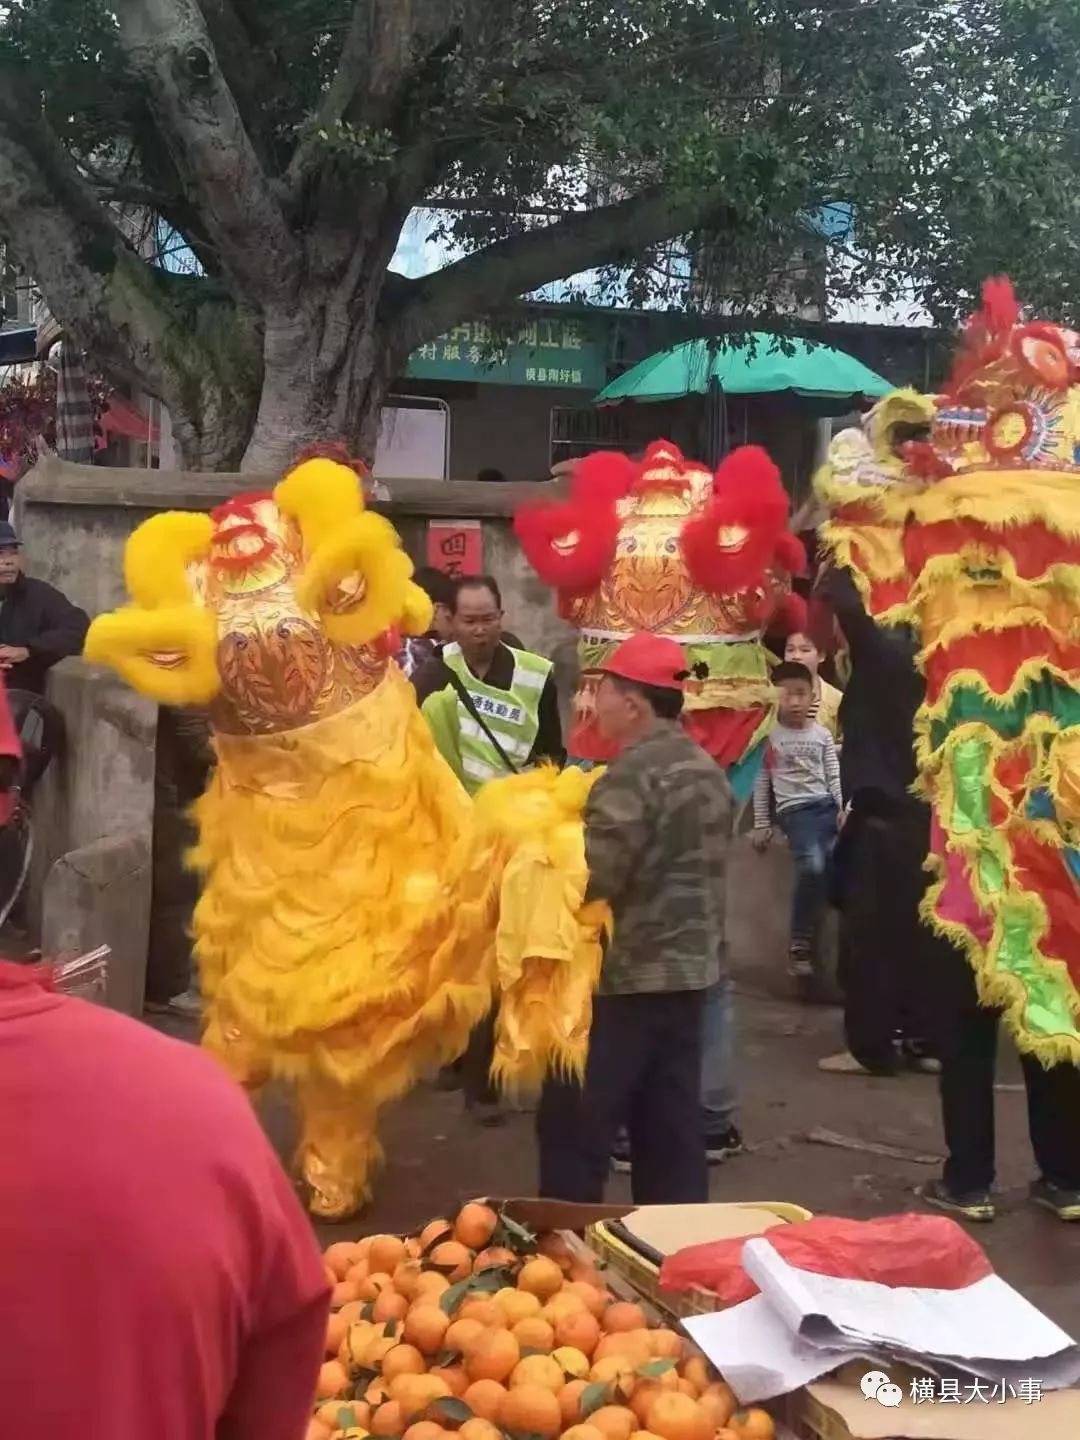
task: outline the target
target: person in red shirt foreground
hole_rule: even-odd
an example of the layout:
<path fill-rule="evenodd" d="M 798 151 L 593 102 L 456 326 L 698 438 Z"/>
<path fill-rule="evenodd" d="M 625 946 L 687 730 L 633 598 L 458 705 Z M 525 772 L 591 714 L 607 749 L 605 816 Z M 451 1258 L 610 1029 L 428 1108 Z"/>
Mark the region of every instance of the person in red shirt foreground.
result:
<path fill-rule="evenodd" d="M 33 968 L 0 963 L 0 1433 L 13 1438 L 78 1432 L 80 1440 L 295 1440 L 303 1436 L 324 1346 L 329 1290 L 311 1229 L 243 1093 L 208 1056 L 105 1009 L 51 991 Z"/>

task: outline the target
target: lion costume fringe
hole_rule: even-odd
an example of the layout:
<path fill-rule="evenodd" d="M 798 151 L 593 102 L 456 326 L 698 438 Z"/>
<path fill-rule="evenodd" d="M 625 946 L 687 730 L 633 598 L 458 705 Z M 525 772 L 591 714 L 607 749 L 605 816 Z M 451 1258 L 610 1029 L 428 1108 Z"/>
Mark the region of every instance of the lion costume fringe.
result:
<path fill-rule="evenodd" d="M 548 769 L 493 783 L 474 805 L 436 751 L 409 685 L 391 659 L 394 629 L 420 633 L 430 624 L 430 605 L 389 522 L 365 510 L 358 476 L 347 466 L 316 458 L 297 467 L 272 493 L 240 496 L 209 515 L 170 513 L 152 517 L 131 536 L 124 557 L 130 606 L 95 620 L 87 639 L 86 658 L 111 665 L 138 690 L 166 704 L 209 706 L 218 765 L 196 811 L 199 839 L 192 858 L 205 880 L 194 918 L 195 948 L 207 1009 L 204 1042 L 243 1084 L 253 1088 L 274 1077 L 290 1083 L 301 1121 L 300 1166 L 316 1214 L 336 1219 L 365 1199 L 379 1151 L 374 1126 L 378 1108 L 462 1050 L 472 1029 L 502 992 L 496 1071 L 506 1084 L 537 1085 L 549 1068 L 583 1071 L 603 916 L 580 915 L 587 877 L 580 818 L 589 780 Z"/>
<path fill-rule="evenodd" d="M 927 695 L 915 723 L 919 784 L 932 809 L 930 870 L 936 879 L 924 901 L 924 919 L 963 948 L 974 968 L 982 1002 L 1002 1009 L 1020 1048 L 1047 1063 L 1080 1062 L 1080 385 L 1080 336 L 1049 323 L 1023 323 L 1008 280 L 991 280 L 984 289 L 983 307 L 969 322 L 951 382 L 937 400 L 906 393 L 881 402 L 862 445 L 839 435 L 817 488 L 833 511 L 826 534 L 836 559 L 851 569 L 871 615 L 881 623 L 910 623 L 920 640 Z M 896 447 L 887 438 L 895 421 L 921 417 L 928 437 Z"/>

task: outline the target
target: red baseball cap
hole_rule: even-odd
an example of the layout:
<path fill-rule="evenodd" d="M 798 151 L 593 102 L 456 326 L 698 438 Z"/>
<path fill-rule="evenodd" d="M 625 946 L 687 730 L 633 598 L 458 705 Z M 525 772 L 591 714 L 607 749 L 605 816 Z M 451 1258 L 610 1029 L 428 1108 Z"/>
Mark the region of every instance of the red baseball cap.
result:
<path fill-rule="evenodd" d="M 645 685 L 682 691 L 689 673 L 685 654 L 678 641 L 646 632 L 638 632 L 619 644 L 605 663 L 587 672 L 593 674 L 608 674 Z"/>

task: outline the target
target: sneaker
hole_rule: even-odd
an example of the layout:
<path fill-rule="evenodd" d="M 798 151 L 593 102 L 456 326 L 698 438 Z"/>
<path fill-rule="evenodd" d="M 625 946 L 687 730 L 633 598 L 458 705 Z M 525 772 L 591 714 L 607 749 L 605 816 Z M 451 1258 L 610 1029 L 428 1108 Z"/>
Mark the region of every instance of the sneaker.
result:
<path fill-rule="evenodd" d="M 904 1060 L 905 1068 L 914 1073 L 930 1075 L 939 1075 L 941 1071 L 941 1061 L 931 1056 L 905 1055 Z"/>
<path fill-rule="evenodd" d="M 494 1128 L 504 1125 L 508 1119 L 506 1109 L 500 1101 L 466 1101 L 466 1112 L 469 1118 L 474 1124 L 486 1128 Z"/>
<path fill-rule="evenodd" d="M 931 1181 L 920 1187 L 918 1193 L 925 1204 L 958 1218 L 977 1223 L 986 1223 L 994 1220 L 996 1216 L 996 1207 L 989 1191 L 974 1192 L 964 1195 L 953 1195 L 942 1179 Z"/>
<path fill-rule="evenodd" d="M 722 1163 L 727 1159 L 741 1153 L 744 1147 L 741 1132 L 732 1124 L 727 1129 L 712 1136 L 706 1138 L 706 1150 L 707 1160 L 710 1165 Z"/>
<path fill-rule="evenodd" d="M 631 1164 L 629 1140 L 624 1136 L 620 1136 L 613 1145 L 610 1157 L 611 1168 L 615 1173 L 626 1174 L 631 1173 Z"/>
<path fill-rule="evenodd" d="M 167 1008 L 170 1013 L 189 1019 L 200 1019 L 203 1012 L 202 998 L 197 991 L 189 989 L 171 998 L 168 1002 Z"/>
<path fill-rule="evenodd" d="M 1080 1191 L 1059 1186 L 1043 1178 L 1033 1183 L 1030 1189 L 1030 1197 L 1033 1203 L 1051 1211 L 1063 1222 L 1080 1222 Z"/>
<path fill-rule="evenodd" d="M 849 1052 L 845 1051 L 822 1059 L 817 1064 L 818 1070 L 824 1073 L 872 1077 L 873 1076 L 890 1076 L 895 1074 L 895 1067 L 867 1067 Z"/>

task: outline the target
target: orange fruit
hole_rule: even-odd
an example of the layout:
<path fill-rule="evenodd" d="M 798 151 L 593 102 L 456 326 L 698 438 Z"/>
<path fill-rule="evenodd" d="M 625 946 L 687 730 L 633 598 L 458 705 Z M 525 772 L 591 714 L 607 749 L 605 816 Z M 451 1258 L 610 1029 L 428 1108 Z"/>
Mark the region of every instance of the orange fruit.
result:
<path fill-rule="evenodd" d="M 446 1331 L 444 1339 L 444 1348 L 462 1354 L 468 1354 L 472 1347 L 484 1333 L 485 1327 L 478 1321 L 470 1319 L 461 1319 L 453 1322 Z"/>
<path fill-rule="evenodd" d="M 699 1404 L 705 1412 L 714 1428 L 719 1429 L 726 1426 L 737 1407 L 737 1400 L 730 1386 L 723 1382 L 715 1382 L 707 1387 L 699 1398 Z"/>
<path fill-rule="evenodd" d="M 358 1299 L 354 1301 L 348 1302 L 337 1311 L 337 1314 L 344 1318 L 348 1324 L 354 1323 L 362 1318 L 361 1312 L 367 1302 Z"/>
<path fill-rule="evenodd" d="M 404 1425 L 404 1418 L 401 1405 L 395 1400 L 388 1400 L 378 1406 L 371 1418 L 370 1427 L 372 1435 L 381 1436 L 399 1436 L 403 1433 Z"/>
<path fill-rule="evenodd" d="M 475 1416 L 463 1424 L 457 1434 L 464 1440 L 504 1440 L 503 1434 L 496 1424 L 485 1418 Z"/>
<path fill-rule="evenodd" d="M 497 1423 L 504 1398 L 507 1392 L 505 1386 L 493 1380 L 481 1379 L 470 1384 L 462 1397 L 475 1416 Z"/>
<path fill-rule="evenodd" d="M 635 1364 L 625 1356 L 611 1356 L 595 1362 L 589 1374 L 589 1382 L 608 1384 L 614 1387 L 614 1395 L 620 1400 L 626 1400 L 632 1395 L 638 1380 Z"/>
<path fill-rule="evenodd" d="M 753 1408 L 746 1410 L 738 1410 L 731 1416 L 729 1427 L 738 1440 L 774 1440 L 776 1433 L 774 1420 L 767 1412 L 759 1408 Z"/>
<path fill-rule="evenodd" d="M 417 1300 L 424 1300 L 436 1302 L 439 1296 L 449 1288 L 449 1281 L 443 1275 L 436 1271 L 423 1271 L 417 1283 Z"/>
<path fill-rule="evenodd" d="M 372 1236 L 366 1259 L 372 1272 L 381 1272 L 391 1275 L 396 1268 L 407 1256 L 404 1242 L 400 1237 L 391 1235 Z"/>
<path fill-rule="evenodd" d="M 389 1386 L 399 1376 L 407 1374 L 416 1375 L 426 1373 L 427 1367 L 424 1357 L 418 1349 L 409 1344 L 398 1344 L 385 1355 L 381 1368 L 382 1377 Z"/>
<path fill-rule="evenodd" d="M 316 1399 L 322 1399 L 343 1395 L 349 1385 L 349 1377 L 343 1365 L 336 1359 L 330 1359 L 323 1363 L 319 1371 L 316 1388 Z"/>
<path fill-rule="evenodd" d="M 510 1268 L 517 1264 L 518 1258 L 515 1253 L 507 1248 L 495 1246 L 483 1249 L 476 1257 L 473 1267 L 474 1273 L 478 1273 L 484 1269 L 493 1267 Z"/>
<path fill-rule="evenodd" d="M 315 1419 L 334 1430 L 339 1428 L 339 1418 L 344 1411 L 349 1420 L 349 1425 L 362 1429 L 367 1429 L 370 1419 L 370 1407 L 362 1401 L 338 1399 L 326 1401 L 318 1407 L 315 1413 Z"/>
<path fill-rule="evenodd" d="M 339 1278 L 334 1270 L 329 1266 L 324 1263 L 323 1268 L 324 1276 L 327 1284 L 331 1289 L 335 1286 Z"/>
<path fill-rule="evenodd" d="M 438 1399 L 450 1397 L 449 1387 L 441 1378 L 428 1374 L 416 1375 L 400 1375 L 392 1384 L 392 1398 L 400 1407 L 403 1420 L 407 1423 L 420 1416 Z"/>
<path fill-rule="evenodd" d="M 649 1408 L 647 1418 L 647 1428 L 660 1436 L 662 1440 L 713 1440 L 709 1420 L 704 1410 L 690 1397 L 677 1392 L 664 1391 L 655 1398 Z"/>
<path fill-rule="evenodd" d="M 371 1412 L 391 1398 L 381 1380 L 372 1383 L 365 1392 L 364 1399 Z"/>
<path fill-rule="evenodd" d="M 329 1426 L 322 1423 L 313 1416 L 308 1422 L 304 1433 L 303 1440 L 330 1440 L 334 1432 Z"/>
<path fill-rule="evenodd" d="M 582 1422 L 581 1407 L 581 1398 L 589 1382 L 586 1378 L 572 1380 L 565 1384 L 559 1394 L 560 1407 L 564 1427 L 575 1426 Z"/>
<path fill-rule="evenodd" d="M 428 1257 L 428 1263 L 443 1273 L 452 1284 L 471 1274 L 473 1256 L 469 1249 L 456 1240 L 447 1240 L 436 1245 Z"/>
<path fill-rule="evenodd" d="M 364 1348 L 359 1362 L 362 1369 L 379 1371 L 386 1355 L 401 1342 L 395 1337 L 388 1337 L 377 1333 L 377 1338 L 372 1339 Z"/>
<path fill-rule="evenodd" d="M 420 1280 L 424 1273 L 421 1262 L 415 1259 L 409 1259 L 404 1261 L 395 1268 L 392 1277 L 393 1284 L 396 1291 L 411 1301 L 415 1299 L 419 1292 Z"/>
<path fill-rule="evenodd" d="M 562 1440 L 603 1440 L 603 1433 L 588 1423 L 579 1423 L 563 1431 Z"/>
<path fill-rule="evenodd" d="M 607 1307 L 601 1318 L 602 1327 L 607 1332 L 612 1333 L 643 1329 L 646 1325 L 646 1318 L 640 1305 L 624 1301 L 617 1301 Z"/>
<path fill-rule="evenodd" d="M 409 1307 L 407 1299 L 392 1288 L 387 1288 L 375 1299 L 372 1315 L 377 1324 L 392 1320 L 402 1321 L 406 1317 Z"/>
<path fill-rule="evenodd" d="M 391 1276 L 385 1272 L 372 1272 L 356 1286 L 358 1297 L 364 1301 L 375 1301 L 384 1290 L 393 1288 L 393 1282 Z"/>
<path fill-rule="evenodd" d="M 629 1359 L 639 1366 L 653 1359 L 648 1330 L 635 1331 L 623 1331 L 602 1335 L 593 1351 L 593 1359 L 597 1361 L 617 1356 Z"/>
<path fill-rule="evenodd" d="M 685 1348 L 683 1337 L 673 1330 L 665 1327 L 650 1331 L 651 1352 L 655 1358 L 681 1358 Z"/>
<path fill-rule="evenodd" d="M 435 1422 L 423 1420 L 414 1423 L 405 1430 L 402 1440 L 442 1440 L 449 1433 Z"/>
<path fill-rule="evenodd" d="M 337 1355 L 349 1327 L 349 1319 L 339 1311 L 328 1316 L 324 1352 L 328 1357 Z"/>
<path fill-rule="evenodd" d="M 518 1277 L 517 1283 L 518 1288 L 538 1296 L 543 1301 L 548 1300 L 563 1287 L 563 1272 L 555 1260 L 542 1256 L 538 1256 L 524 1263 Z"/>
<path fill-rule="evenodd" d="M 586 1311 L 585 1304 L 579 1296 L 571 1294 L 564 1289 L 558 1292 L 544 1305 L 541 1313 L 553 1326 L 559 1319 L 568 1314 Z"/>
<path fill-rule="evenodd" d="M 537 1247 L 539 1254 L 555 1261 L 565 1273 L 569 1271 L 574 1261 L 574 1257 L 567 1242 L 563 1236 L 557 1232 L 548 1232 L 539 1237 Z"/>
<path fill-rule="evenodd" d="M 672 1381 L 670 1385 L 660 1383 L 667 1377 L 651 1377 L 639 1380 L 634 1387 L 629 1403 L 641 1426 L 645 1425 L 649 1409 L 654 1399 L 666 1389 L 674 1388 L 675 1374 L 671 1371 Z"/>
<path fill-rule="evenodd" d="M 682 1377 L 692 1385 L 696 1394 L 700 1395 L 709 1385 L 711 1378 L 707 1363 L 702 1355 L 696 1354 L 690 1356 L 680 1368 Z"/>
<path fill-rule="evenodd" d="M 537 1316 L 519 1321 L 511 1327 L 513 1333 L 522 1349 L 549 1350 L 554 1349 L 554 1331 L 552 1326 L 545 1320 Z"/>
<path fill-rule="evenodd" d="M 629 1436 L 637 1426 L 637 1419 L 633 1410 L 624 1406 L 612 1405 L 605 1405 L 590 1414 L 587 1418 L 587 1423 L 599 1430 L 609 1440 L 629 1440 Z"/>
<path fill-rule="evenodd" d="M 531 1355 L 520 1360 L 510 1373 L 509 1382 L 511 1390 L 520 1386 L 545 1388 L 556 1396 L 561 1390 L 565 1382 L 563 1371 L 555 1360 L 549 1355 Z M 512 1426 L 506 1428 L 518 1428 Z"/>
<path fill-rule="evenodd" d="M 428 1373 L 432 1376 L 444 1382 L 453 1397 L 462 1398 L 468 1386 L 469 1380 L 465 1370 L 461 1365 L 450 1365 L 448 1366 L 433 1366 Z"/>
<path fill-rule="evenodd" d="M 405 1239 L 405 1251 L 407 1259 L 417 1259 L 421 1258 L 421 1248 L 418 1240 L 414 1237 L 409 1237 Z"/>
<path fill-rule="evenodd" d="M 632 1433 L 630 1440 L 660 1440 L 651 1432 L 640 1428 Z M 714 1437 L 714 1440 L 721 1440 L 721 1437 Z"/>
<path fill-rule="evenodd" d="M 521 1360 L 519 1342 L 513 1333 L 503 1328 L 492 1328 L 485 1331 L 470 1349 L 465 1368 L 471 1381 L 490 1380 L 504 1382 Z"/>
<path fill-rule="evenodd" d="M 580 1350 L 587 1356 L 591 1356 L 600 1339 L 600 1328 L 598 1320 L 586 1310 L 565 1314 L 555 1325 L 555 1340 L 557 1346 L 568 1346 Z"/>
<path fill-rule="evenodd" d="M 504 1312 L 492 1296 L 473 1296 L 462 1303 L 456 1312 L 456 1318 L 464 1320 L 475 1320 L 485 1327 L 504 1325 Z"/>
<path fill-rule="evenodd" d="M 336 1281 L 344 1279 L 349 1271 L 361 1259 L 356 1243 L 349 1241 L 342 1241 L 331 1244 L 323 1254 L 324 1265 L 332 1272 Z"/>
<path fill-rule="evenodd" d="M 538 1297 L 528 1292 L 511 1287 L 505 1287 L 497 1292 L 494 1298 L 503 1312 L 506 1324 L 511 1327 L 522 1319 L 538 1317 L 541 1312 L 541 1303 Z"/>
<path fill-rule="evenodd" d="M 440 1240 L 453 1238 L 453 1227 L 450 1220 L 441 1217 L 432 1220 L 426 1224 L 420 1233 L 418 1239 L 421 1252 L 425 1252 L 435 1243 Z"/>
<path fill-rule="evenodd" d="M 347 1368 L 359 1365 L 368 1347 L 377 1335 L 376 1327 L 370 1321 L 358 1321 L 349 1325 L 339 1348 L 338 1357 Z"/>
<path fill-rule="evenodd" d="M 560 1346 L 552 1352 L 552 1357 L 559 1366 L 565 1376 L 571 1379 L 582 1379 L 588 1376 L 591 1365 L 590 1359 L 584 1352 L 571 1346 Z"/>
<path fill-rule="evenodd" d="M 423 1355 L 432 1355 L 442 1347 L 450 1322 L 449 1318 L 437 1304 L 415 1304 L 406 1316 L 401 1336 L 405 1342 L 416 1347 Z"/>
<path fill-rule="evenodd" d="M 590 1283 L 579 1280 L 573 1280 L 565 1286 L 566 1293 L 576 1295 L 581 1299 L 586 1309 L 594 1316 L 598 1318 L 603 1314 L 608 1302 L 608 1296 L 606 1291 Z"/>
<path fill-rule="evenodd" d="M 338 1281 L 331 1290 L 330 1303 L 332 1308 L 339 1308 L 343 1305 L 359 1298 L 358 1288 L 354 1283 L 347 1281 Z"/>
<path fill-rule="evenodd" d="M 483 1250 L 487 1246 L 498 1223 L 498 1216 L 491 1207 L 479 1202 L 471 1202 L 463 1206 L 454 1223 L 454 1236 L 461 1244 L 475 1251 Z"/>
<path fill-rule="evenodd" d="M 499 1424 L 507 1430 L 542 1436 L 547 1440 L 552 1440 L 559 1432 L 561 1424 L 561 1413 L 558 1399 L 550 1388 L 534 1384 L 522 1384 L 509 1390 L 503 1403 Z"/>

